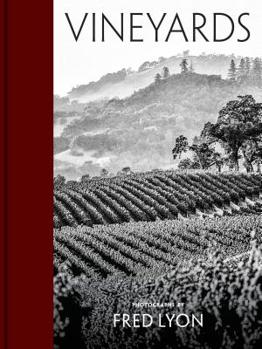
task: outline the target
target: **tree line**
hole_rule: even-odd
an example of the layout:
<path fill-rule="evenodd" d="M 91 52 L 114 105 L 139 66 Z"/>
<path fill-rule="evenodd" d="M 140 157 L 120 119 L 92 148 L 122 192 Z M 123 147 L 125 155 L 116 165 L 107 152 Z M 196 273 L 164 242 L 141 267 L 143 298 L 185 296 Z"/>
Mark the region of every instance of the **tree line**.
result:
<path fill-rule="evenodd" d="M 241 58 L 241 59 L 238 65 L 236 64 L 234 59 L 231 60 L 228 72 L 228 79 L 232 81 L 243 83 L 243 82 L 252 83 L 256 85 L 261 86 L 262 82 L 262 62 L 261 58 L 249 59 L 251 58 L 247 57 L 245 58 Z"/>
<path fill-rule="evenodd" d="M 257 57 L 253 59 L 246 57 L 241 59 L 238 66 L 234 59 L 232 59 L 229 66 L 227 78 L 231 81 L 241 83 L 251 83 L 257 86 L 262 86 L 262 59 Z M 194 69 L 192 61 L 189 63 L 187 58 L 183 58 L 180 64 L 180 74 L 190 73 L 194 73 Z M 162 73 L 157 73 L 154 78 L 155 84 L 159 83 L 163 79 L 169 78 L 170 74 L 169 68 L 165 66 L 162 70 Z"/>
<path fill-rule="evenodd" d="M 117 176 L 120 177 L 133 174 L 134 173 L 129 166 L 125 166 L 127 167 L 124 167 L 119 171 L 115 174 L 111 172 L 104 168 L 102 168 L 99 175 L 97 176 L 90 176 L 90 174 L 85 174 L 81 177 L 80 182 L 83 183 L 88 183 L 91 179 L 108 178 Z M 54 177 L 54 186 L 58 187 L 59 186 L 63 186 L 67 181 L 65 177 L 59 174 L 58 175 Z M 75 181 L 70 181 L 73 182 Z"/>

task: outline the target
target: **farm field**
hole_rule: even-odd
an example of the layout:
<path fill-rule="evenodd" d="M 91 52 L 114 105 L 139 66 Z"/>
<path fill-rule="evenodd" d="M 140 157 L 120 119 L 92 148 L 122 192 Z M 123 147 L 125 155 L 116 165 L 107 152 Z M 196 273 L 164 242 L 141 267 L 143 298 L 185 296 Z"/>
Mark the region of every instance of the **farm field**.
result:
<path fill-rule="evenodd" d="M 57 348 L 66 348 L 70 340 L 80 349 L 116 348 L 115 343 L 124 348 L 152 349 L 165 348 L 206 348 L 210 349 L 225 348 L 260 348 L 262 333 L 260 323 L 261 292 L 262 262 L 262 215 L 251 214 L 212 218 L 180 220 L 169 220 L 153 222 L 138 222 L 113 225 L 89 227 L 64 227 L 54 231 L 55 303 L 54 325 Z M 146 328 L 113 327 L 114 313 L 143 316 L 144 312 L 157 319 L 160 314 L 168 314 L 170 318 L 177 310 L 187 314 L 202 314 L 205 322 L 205 329 L 189 328 L 163 328 L 157 326 Z M 165 306 L 136 308 L 132 305 L 144 301 L 148 303 L 166 304 Z M 71 264 L 64 269 L 66 259 Z M 164 327 L 168 327 L 167 321 L 163 319 Z M 232 346 L 227 346 L 228 340 L 232 340 Z M 180 310 L 177 306 L 178 303 L 184 304 Z M 215 337 L 217 346 L 212 346 Z M 66 335 L 60 336 L 61 331 Z M 64 319 L 70 320 L 66 324 Z"/>
<path fill-rule="evenodd" d="M 196 259 L 207 254 L 213 245 L 225 257 L 234 256 L 245 253 L 249 249 L 252 231 L 256 232 L 256 240 L 262 242 L 262 215 L 253 215 L 238 215 L 230 217 L 198 219 L 189 219 L 185 221 L 170 220 L 153 222 L 138 222 L 104 226 L 71 228 L 65 227 L 54 232 L 54 261 L 55 269 L 58 270 L 60 265 L 66 260 L 70 262 L 73 273 L 77 275 L 83 273 L 88 276 L 104 277 L 121 273 L 125 275 L 135 275 L 144 270 L 150 269 L 160 273 L 173 268 L 182 262 L 191 259 Z"/>
<path fill-rule="evenodd" d="M 82 182 L 76 182 L 72 181 L 60 186 L 56 186 L 54 192 L 54 227 L 59 228 L 66 226 L 76 227 L 80 225 L 90 226 L 116 224 L 128 222 L 181 219 L 193 217 L 211 217 L 239 214 L 249 214 L 262 213 L 262 176 L 257 174 L 229 173 L 218 174 L 201 172 L 197 173 L 176 173 L 172 171 L 153 171 L 153 172 L 133 174 L 121 177 L 92 179 Z"/>
<path fill-rule="evenodd" d="M 251 243 L 252 249 L 245 260 L 240 263 L 233 265 L 216 252 L 209 256 L 190 261 L 185 268 L 175 268 L 171 271 L 160 275 L 126 278 L 121 280 L 111 277 L 102 282 L 94 281 L 84 288 L 84 306 L 89 306 L 89 312 L 85 314 L 83 324 L 91 324 L 83 329 L 85 348 L 116 348 L 115 343 L 118 343 L 119 347 L 144 349 L 173 348 L 206 348 L 210 349 L 225 348 L 260 348 L 262 339 L 261 320 L 261 275 L 262 249 Z M 161 316 L 162 327 L 157 325 L 157 320 L 154 326 L 145 328 L 124 327 L 120 325 L 114 329 L 112 320 L 115 313 L 132 315 L 136 313 L 139 318 L 145 313 L 157 319 Z M 174 326 L 170 328 L 165 317 L 168 313 L 169 318 L 180 312 L 199 317 L 201 313 L 203 317 L 204 328 L 200 328 L 188 326 L 184 328 Z M 137 307 L 132 305 L 142 301 L 153 304 L 158 303 L 164 306 L 150 307 L 145 306 Z M 178 306 L 178 302 L 182 302 L 183 306 Z M 169 304 L 174 304 L 171 308 Z"/>
<path fill-rule="evenodd" d="M 260 321 L 261 298 L 262 262 L 262 176 L 257 174 L 227 173 L 220 174 L 199 172 L 193 173 L 176 173 L 172 171 L 156 171 L 145 173 L 128 175 L 121 177 L 93 179 L 81 183 L 72 181 L 55 187 L 54 194 L 54 324 L 56 348 L 63 349 L 68 347 L 68 342 L 79 349 L 122 348 L 152 349 L 165 348 L 205 348 L 209 349 L 228 348 L 259 348 L 262 340 Z M 145 312 L 156 319 L 162 313 L 170 316 L 178 311 L 188 314 L 202 314 L 206 322 L 204 328 L 142 328 L 113 327 L 114 314 L 137 314 L 142 317 Z M 150 303 L 171 304 L 175 306 L 140 308 L 132 306 L 142 300 Z M 184 304 L 182 309 L 177 309 L 176 303 Z M 213 346 L 215 337 L 217 346 Z"/>

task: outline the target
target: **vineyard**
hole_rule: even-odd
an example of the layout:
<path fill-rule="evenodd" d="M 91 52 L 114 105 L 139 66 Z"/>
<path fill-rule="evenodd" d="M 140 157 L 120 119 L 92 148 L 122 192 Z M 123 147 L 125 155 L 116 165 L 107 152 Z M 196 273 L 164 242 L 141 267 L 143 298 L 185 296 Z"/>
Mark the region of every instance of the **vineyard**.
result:
<path fill-rule="evenodd" d="M 194 216 L 202 217 L 211 217 L 239 214 L 249 214 L 262 213 L 262 176 L 257 174 L 229 173 L 218 174 L 201 172 L 197 173 L 176 173 L 172 171 L 153 171 L 153 172 L 133 174 L 121 177 L 92 179 L 85 182 L 68 182 L 67 184 L 55 187 L 54 194 L 54 227 L 58 229 L 64 226 L 75 227 L 79 225 L 87 226 L 116 224 L 131 222 L 182 219 Z"/>
<path fill-rule="evenodd" d="M 262 338 L 261 315 L 262 300 L 261 296 L 262 284 L 262 245 L 252 239 L 255 237 L 253 232 L 249 250 L 242 261 L 234 259 L 234 263 L 231 263 L 231 258 L 226 258 L 217 250 L 204 255 L 196 260 L 192 259 L 184 265 L 161 274 L 154 274 L 146 273 L 135 276 L 118 277 L 120 275 L 113 275 L 106 278 L 85 278 L 74 276 L 65 268 L 61 267 L 54 279 L 55 299 L 54 307 L 55 311 L 55 349 L 65 349 L 73 347 L 91 349 L 115 349 L 120 348 L 135 349 L 169 349 L 173 348 L 216 349 L 250 349 L 261 348 Z M 120 325 L 113 328 L 113 319 L 115 314 L 135 314 L 142 317 L 144 313 L 149 314 L 155 319 L 163 313 L 163 324 L 160 328 L 156 323 L 153 327 L 125 327 Z M 172 314 L 181 312 L 187 314 L 203 315 L 204 327 L 168 327 L 169 322 L 164 317 L 167 313 L 171 319 Z M 248 231 L 256 227 L 261 237 L 261 221 L 254 216 L 243 220 L 230 218 L 232 231 L 236 237 L 241 224 L 246 224 L 246 231 L 243 227 L 238 233 L 247 235 Z M 145 306 L 133 306 L 142 303 L 146 304 L 164 304 L 164 306 L 149 307 Z M 229 228 L 230 224 L 224 222 L 225 227 Z M 257 222 L 252 223 L 252 219 Z"/>
<path fill-rule="evenodd" d="M 236 173 L 176 173 L 172 171 L 156 171 L 113 178 L 92 179 L 85 182 L 69 182 L 55 186 L 54 195 L 54 310 L 55 348 L 62 349 L 70 347 L 85 348 L 149 348 L 198 348 L 217 349 L 260 348 L 262 343 L 261 316 L 261 300 L 262 268 L 262 175 Z M 172 313 L 170 308 L 134 308 L 132 304 L 143 299 L 152 302 L 181 302 L 186 305 L 182 309 L 186 314 L 203 313 L 206 321 L 204 328 L 136 328 L 112 328 L 112 320 L 115 313 L 142 314 L 146 312 L 157 318 L 159 312 Z"/>
<path fill-rule="evenodd" d="M 262 232 L 262 215 L 249 215 L 247 216 L 239 216 L 216 218 L 198 219 L 183 221 L 170 220 L 154 222 L 142 222 L 103 226 L 74 228 L 66 227 L 54 232 L 54 264 L 56 271 L 66 259 L 70 262 L 72 270 L 75 275 L 83 273 L 89 277 L 104 277 L 121 273 L 128 275 L 135 275 L 144 270 L 150 269 L 157 272 L 164 271 L 177 266 L 180 262 L 205 255 L 212 245 L 216 244 L 216 248 L 225 256 L 232 256 L 242 254 L 248 250 L 252 231 Z M 258 233 L 257 239 L 261 242 L 262 236 Z"/>

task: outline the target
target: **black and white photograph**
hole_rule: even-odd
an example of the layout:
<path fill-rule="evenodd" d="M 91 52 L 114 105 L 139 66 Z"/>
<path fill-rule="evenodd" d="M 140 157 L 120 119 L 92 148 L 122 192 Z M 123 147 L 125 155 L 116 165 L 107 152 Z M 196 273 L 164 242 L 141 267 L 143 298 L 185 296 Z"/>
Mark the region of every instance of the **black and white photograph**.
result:
<path fill-rule="evenodd" d="M 54 0 L 54 97 L 53 155 L 54 177 L 53 249 L 54 281 L 54 349 L 171 349 L 175 348 L 224 349 L 258 349 L 262 346 L 262 88 L 261 1 L 162 0 L 158 2 L 135 0 L 131 1 L 115 0 Z"/>

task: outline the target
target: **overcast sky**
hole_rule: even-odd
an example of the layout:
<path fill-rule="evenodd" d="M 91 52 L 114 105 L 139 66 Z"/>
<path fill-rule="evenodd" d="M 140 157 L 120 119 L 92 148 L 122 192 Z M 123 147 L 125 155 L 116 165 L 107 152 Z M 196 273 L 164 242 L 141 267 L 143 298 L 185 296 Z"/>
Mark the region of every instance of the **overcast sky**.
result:
<path fill-rule="evenodd" d="M 54 0 L 54 92 L 64 96 L 72 87 L 99 79 L 104 74 L 126 68 L 131 67 L 135 69 L 146 60 L 154 60 L 161 56 L 168 57 L 189 49 L 192 54 L 209 53 L 217 53 L 234 54 L 244 56 L 262 56 L 262 0 L 219 0 L 215 1 L 207 0 L 89 0 Z M 98 42 L 92 43 L 91 38 L 91 16 L 88 16 L 78 41 L 75 42 L 64 12 L 68 12 L 73 24 L 78 29 L 85 13 L 95 13 L 100 16 L 102 11 L 115 26 L 120 28 L 120 13 L 141 12 L 145 13 L 150 12 L 156 23 L 160 20 L 162 13 L 168 12 L 159 32 L 160 42 L 154 43 L 154 30 L 148 19 L 144 17 L 136 19 L 137 23 L 143 25 L 143 29 L 137 29 L 137 35 L 144 37 L 145 41 L 141 43 L 132 43 L 128 42 L 129 16 L 125 20 L 125 31 L 126 37 L 124 43 L 120 41 L 110 28 L 106 33 L 106 42 L 101 42 L 101 26 L 97 16 L 97 36 Z M 201 12 L 208 18 L 205 31 L 212 41 L 212 30 L 213 26 L 212 17 L 213 12 L 223 12 L 229 14 L 234 20 L 236 24 L 235 35 L 228 41 L 221 43 L 205 42 L 200 36 L 195 43 L 191 42 L 192 34 L 192 12 Z M 174 33 L 168 42 L 164 42 L 176 12 L 178 13 L 190 41 L 186 44 L 182 34 Z M 237 38 L 246 35 L 245 31 L 237 25 L 237 16 L 244 12 L 249 12 L 250 16 L 242 20 L 250 30 L 251 36 L 247 42 L 237 42 Z M 220 22 L 221 36 L 229 31 L 228 23 Z"/>

